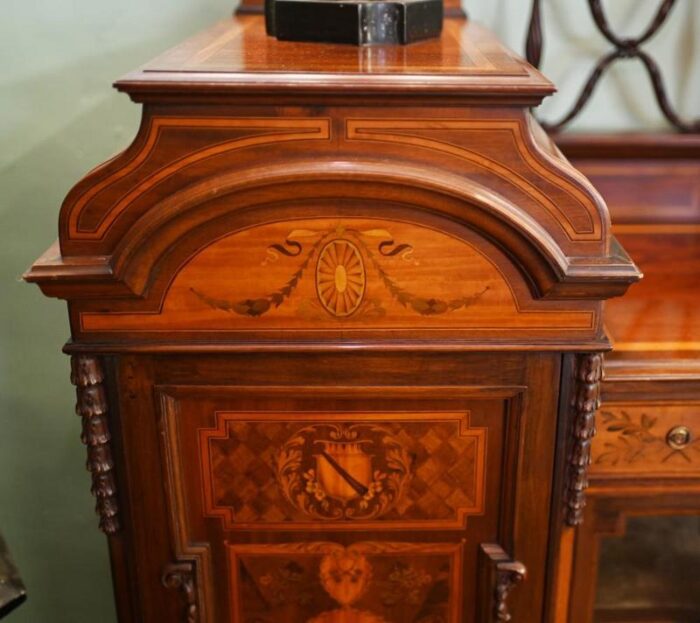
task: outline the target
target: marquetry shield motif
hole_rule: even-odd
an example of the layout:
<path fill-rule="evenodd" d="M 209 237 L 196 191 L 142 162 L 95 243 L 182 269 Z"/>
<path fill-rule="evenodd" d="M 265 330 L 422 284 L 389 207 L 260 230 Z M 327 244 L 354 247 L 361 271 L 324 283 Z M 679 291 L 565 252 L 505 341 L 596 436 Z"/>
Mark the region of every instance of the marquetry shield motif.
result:
<path fill-rule="evenodd" d="M 367 494 L 372 483 L 372 458 L 361 450 L 362 442 L 340 442 L 326 441 L 316 456 L 316 468 L 319 482 L 330 497 L 347 502 L 359 496 L 363 496 Z"/>
<path fill-rule="evenodd" d="M 281 448 L 276 457 L 277 480 L 282 492 L 289 503 L 313 518 L 326 519 L 366 519 L 380 517 L 395 506 L 405 492 L 411 478 L 414 458 L 386 428 L 371 424 L 320 424 L 306 427 L 294 434 Z"/>
<path fill-rule="evenodd" d="M 345 239 L 334 239 L 324 246 L 318 257 L 316 269 L 316 283 L 319 300 L 325 309 L 334 316 L 343 317 L 351 315 L 360 307 L 364 295 L 366 278 L 364 265 L 361 254 L 356 245 Z"/>

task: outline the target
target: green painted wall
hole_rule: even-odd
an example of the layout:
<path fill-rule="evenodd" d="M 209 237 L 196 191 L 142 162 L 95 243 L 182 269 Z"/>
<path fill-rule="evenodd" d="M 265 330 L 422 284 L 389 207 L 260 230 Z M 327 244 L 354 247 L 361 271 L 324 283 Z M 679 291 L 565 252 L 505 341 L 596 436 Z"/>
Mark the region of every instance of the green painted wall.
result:
<path fill-rule="evenodd" d="M 80 421 L 73 413 L 74 393 L 68 381 L 69 359 L 59 352 L 67 337 L 67 317 L 64 302 L 44 298 L 37 288 L 18 281 L 24 269 L 56 238 L 58 210 L 65 194 L 84 173 L 130 143 L 139 123 L 140 109 L 110 87 L 112 81 L 202 27 L 229 14 L 234 0 L 3 0 L 0 18 L 0 524 L 29 591 L 28 601 L 7 618 L 13 623 L 110 623 L 115 620 L 105 537 L 97 530 L 83 448 L 78 440 Z"/>
<path fill-rule="evenodd" d="M 228 15 L 234 0 L 3 0 L 0 16 L 0 337 L 0 525 L 29 588 L 29 601 L 8 618 L 14 623 L 111 623 L 114 619 L 105 540 L 97 529 L 76 416 L 72 416 L 74 396 L 68 381 L 68 359 L 59 352 L 67 336 L 67 318 L 64 303 L 43 298 L 37 288 L 19 282 L 20 274 L 56 237 L 58 208 L 67 191 L 84 173 L 130 143 L 138 126 L 139 108 L 111 89 L 111 81 L 207 24 Z M 585 14 L 564 11 L 574 0 L 552 0 L 545 5 L 554 23 L 544 70 L 574 88 L 583 81 L 593 53 L 605 48 Z M 698 110 L 697 46 L 698 8 L 693 0 L 682 0 L 671 25 L 684 46 L 679 52 L 670 33 L 655 46 L 668 66 L 678 61 L 679 70 L 671 73 L 671 91 L 686 111 Z M 628 127 L 660 124 L 654 110 L 630 95 L 630 81 L 638 80 L 617 74 L 606 87 L 614 106 L 606 105 L 603 94 L 579 127 Z M 529 0 L 471 0 L 471 14 L 491 24 L 514 48 L 521 48 Z M 616 16 L 629 22 L 620 6 L 645 5 L 643 19 L 656 3 L 617 0 Z M 567 40 L 577 46 L 579 57 L 564 57 L 560 52 Z"/>

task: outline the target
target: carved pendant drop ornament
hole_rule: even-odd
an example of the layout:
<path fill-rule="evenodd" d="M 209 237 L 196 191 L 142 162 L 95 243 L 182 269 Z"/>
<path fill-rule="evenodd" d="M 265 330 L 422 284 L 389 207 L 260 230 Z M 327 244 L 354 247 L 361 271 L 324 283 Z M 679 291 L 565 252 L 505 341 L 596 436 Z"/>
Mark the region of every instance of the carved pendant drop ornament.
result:
<path fill-rule="evenodd" d="M 582 523 L 584 509 L 586 504 L 585 493 L 588 486 L 588 473 L 591 460 L 591 442 L 596 433 L 595 422 L 595 415 L 600 405 L 600 384 L 603 373 L 603 356 L 600 352 L 577 355 L 574 392 L 571 405 L 573 413 L 573 441 L 569 461 L 569 475 L 566 499 L 566 520 L 569 526 L 576 526 Z"/>
<path fill-rule="evenodd" d="M 82 419 L 83 424 L 82 441 L 88 448 L 87 468 L 92 474 L 92 493 L 96 499 L 96 511 L 100 518 L 100 528 L 105 534 L 112 535 L 119 531 L 117 492 L 114 474 L 114 464 L 111 447 L 111 437 L 108 420 L 108 406 L 104 384 L 104 373 L 99 358 L 87 355 L 74 355 L 71 359 L 71 383 L 76 386 L 77 398 L 76 412 Z"/>

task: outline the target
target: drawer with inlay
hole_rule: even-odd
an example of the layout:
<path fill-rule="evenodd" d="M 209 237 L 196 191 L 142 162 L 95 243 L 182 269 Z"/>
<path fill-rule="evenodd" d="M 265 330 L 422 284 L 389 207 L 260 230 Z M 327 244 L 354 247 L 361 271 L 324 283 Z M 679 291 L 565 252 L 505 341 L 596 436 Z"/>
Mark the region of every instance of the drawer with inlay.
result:
<path fill-rule="evenodd" d="M 663 477 L 700 477 L 700 402 L 620 402 L 606 401 L 597 416 L 597 435 L 593 440 L 591 474 L 600 477 L 612 476 L 619 477 L 625 476 L 650 478 Z"/>

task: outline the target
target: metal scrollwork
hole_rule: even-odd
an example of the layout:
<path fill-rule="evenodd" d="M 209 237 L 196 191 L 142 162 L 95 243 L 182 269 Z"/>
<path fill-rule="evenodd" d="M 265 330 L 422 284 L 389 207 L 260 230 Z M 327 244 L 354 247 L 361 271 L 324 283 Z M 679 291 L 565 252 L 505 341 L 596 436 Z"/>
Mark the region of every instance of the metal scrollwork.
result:
<path fill-rule="evenodd" d="M 686 121 L 681 118 L 672 105 L 668 96 L 660 68 L 654 59 L 642 46 L 656 35 L 666 21 L 677 0 L 663 0 L 656 14 L 642 34 L 638 37 L 624 38 L 617 35 L 610 26 L 602 4 L 602 0 L 588 0 L 593 19 L 600 33 L 615 47 L 599 59 L 571 109 L 558 122 L 541 124 L 549 131 L 559 131 L 579 115 L 590 99 L 596 87 L 604 74 L 611 65 L 621 59 L 638 59 L 644 66 L 651 82 L 659 109 L 671 125 L 681 132 L 690 133 L 700 132 L 700 119 Z M 533 0 L 532 10 L 526 46 L 526 57 L 533 66 L 540 67 L 543 45 L 543 32 L 541 14 L 541 0 Z"/>

